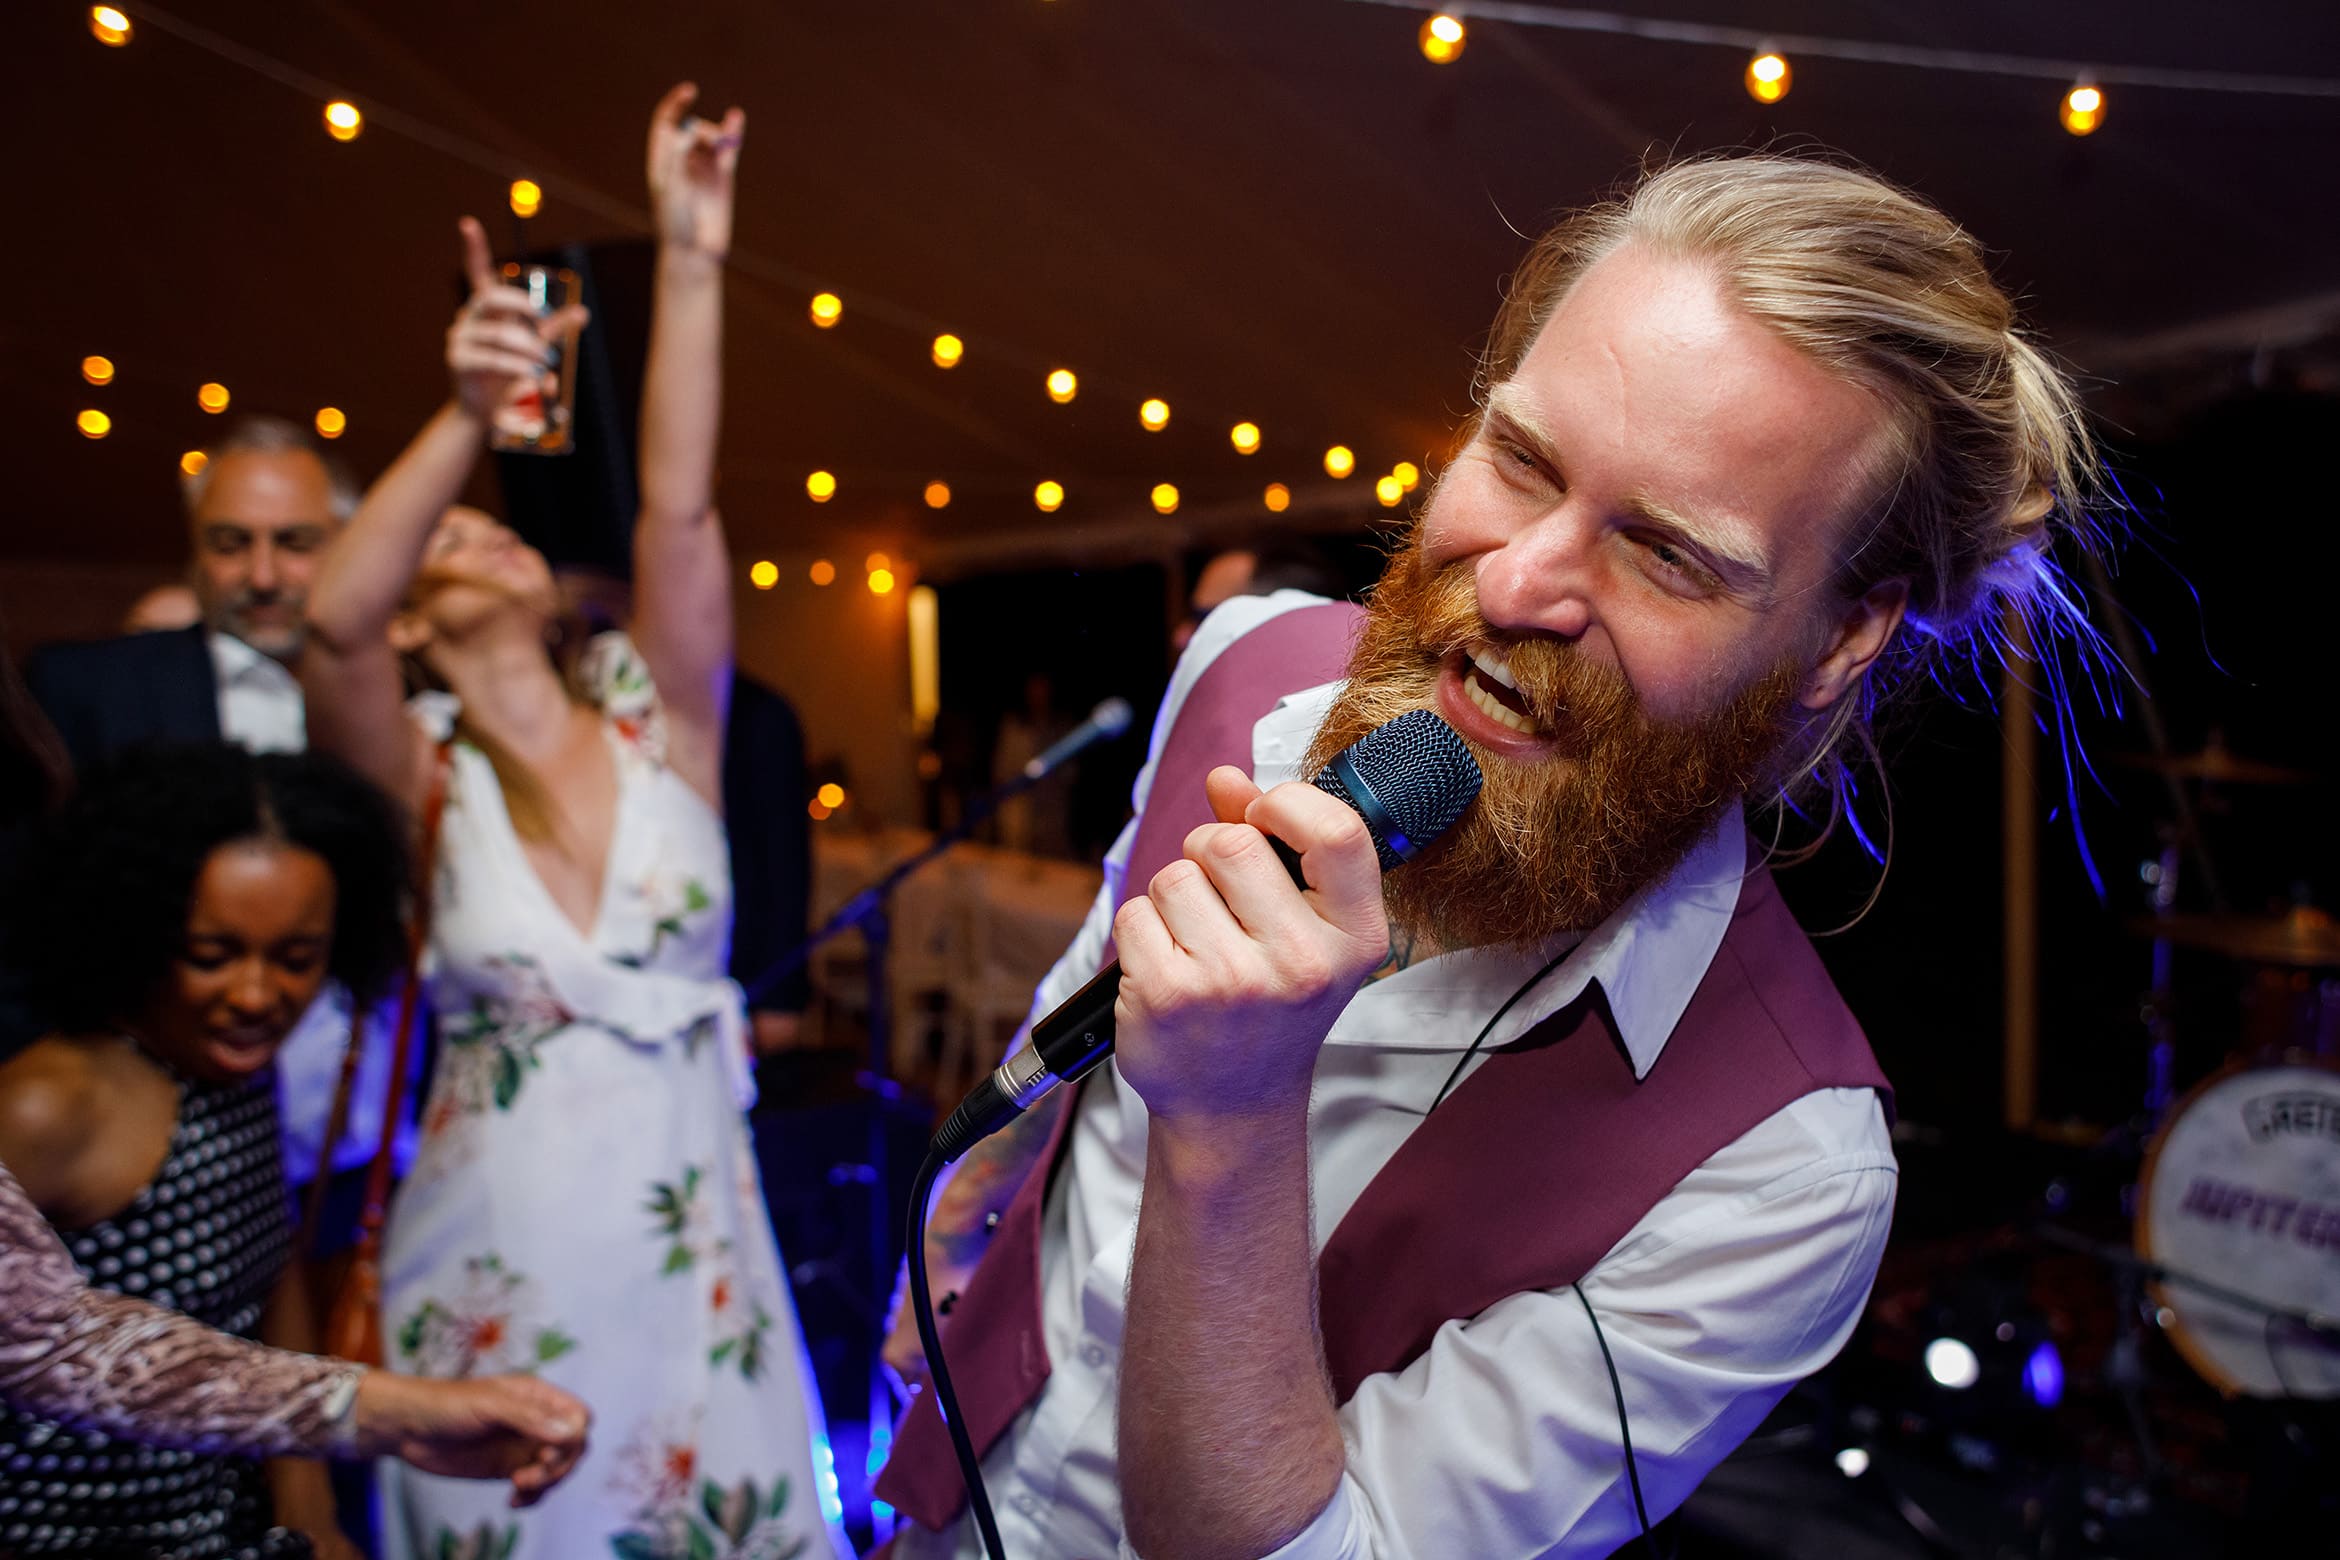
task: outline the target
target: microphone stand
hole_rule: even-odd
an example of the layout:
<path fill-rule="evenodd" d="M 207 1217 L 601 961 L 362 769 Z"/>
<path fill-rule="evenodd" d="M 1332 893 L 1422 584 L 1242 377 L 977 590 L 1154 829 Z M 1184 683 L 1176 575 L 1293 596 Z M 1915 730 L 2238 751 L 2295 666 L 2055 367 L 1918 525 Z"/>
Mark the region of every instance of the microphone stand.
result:
<path fill-rule="evenodd" d="M 888 1074 L 892 1028 L 887 967 L 891 935 L 890 896 L 902 882 L 964 840 L 1001 805 L 1029 790 L 1059 770 L 1074 755 L 1066 754 L 1057 764 L 1035 773 L 1022 773 L 971 800 L 957 824 L 937 834 L 930 844 L 889 868 L 879 880 L 852 897 L 824 923 L 745 985 L 749 1006 L 782 981 L 804 969 L 818 950 L 855 929 L 864 938 L 868 1036 L 864 1067 L 855 1082 L 879 1103 L 871 1114 L 863 1166 L 839 1167 L 845 1178 L 864 1182 L 868 1188 L 867 1241 L 876 1288 L 883 1293 L 897 1228 L 889 1205 L 890 1159 L 888 1117 L 904 1110 L 904 1090 Z M 881 1424 L 890 1424 L 895 1404 L 881 1360 L 887 1320 L 882 1303 L 874 1318 L 868 1410 L 873 1441 Z"/>

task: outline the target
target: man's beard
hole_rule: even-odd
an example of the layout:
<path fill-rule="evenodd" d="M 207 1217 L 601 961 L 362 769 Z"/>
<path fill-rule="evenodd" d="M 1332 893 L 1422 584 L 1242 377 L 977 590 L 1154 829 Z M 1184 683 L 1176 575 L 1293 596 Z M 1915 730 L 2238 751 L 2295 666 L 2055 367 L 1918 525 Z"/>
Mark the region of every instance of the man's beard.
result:
<path fill-rule="evenodd" d="M 1450 658 L 1474 648 L 1500 652 L 1518 685 L 1517 692 L 1553 750 L 1551 761 L 1527 763 L 1470 744 L 1485 776 L 1480 796 L 1451 830 L 1421 857 L 1385 878 L 1384 897 L 1393 923 L 1443 949 L 1542 942 L 1559 932 L 1597 927 L 1645 885 L 1672 869 L 1720 815 L 1764 775 L 1784 740 L 1801 667 L 1784 662 L 1693 723 L 1664 723 L 1647 718 L 1619 669 L 1590 661 L 1570 643 L 1502 635 L 1480 615 L 1468 561 L 1433 569 L 1423 561 L 1418 537 L 1388 568 L 1370 600 L 1344 688 L 1314 738 L 1303 772 L 1316 773 L 1337 751 L 1408 710 L 1435 708 L 1438 677 Z"/>
<path fill-rule="evenodd" d="M 208 616 L 208 627 L 240 640 L 261 654 L 289 665 L 297 660 L 305 636 L 304 599 L 279 593 L 265 595 L 240 589 L 221 602 Z M 259 607 L 286 608 L 290 621 L 266 627 L 252 620 L 251 613 Z"/>

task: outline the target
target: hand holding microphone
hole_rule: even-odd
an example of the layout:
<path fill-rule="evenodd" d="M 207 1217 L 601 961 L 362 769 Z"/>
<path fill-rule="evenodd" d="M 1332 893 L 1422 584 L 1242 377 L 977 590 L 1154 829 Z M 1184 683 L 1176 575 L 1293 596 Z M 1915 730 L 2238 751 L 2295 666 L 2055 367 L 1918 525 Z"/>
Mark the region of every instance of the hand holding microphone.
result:
<path fill-rule="evenodd" d="M 1238 768 L 1213 770 L 1206 787 L 1218 822 L 1196 828 L 1184 843 L 1184 858 L 1157 872 L 1146 894 L 1127 900 L 1114 920 L 1123 973 L 1116 1010 L 1118 1066 L 1158 1124 L 1198 1117 L 1240 1117 L 1305 1104 L 1320 1043 L 1366 977 L 1384 957 L 1390 940 L 1374 843 L 1358 813 L 1311 785 L 1291 781 L 1264 793 Z M 1298 851 L 1309 888 L 1297 889 L 1272 844 L 1279 841 Z"/>
<path fill-rule="evenodd" d="M 1388 945 L 1376 872 L 1357 875 L 1349 856 L 1362 851 L 1390 871 L 1425 848 L 1455 822 L 1479 792 L 1482 776 L 1465 743 L 1434 713 L 1417 709 L 1371 732 L 1335 757 L 1310 786 L 1286 785 L 1265 797 L 1240 771 L 1222 767 L 1209 777 L 1212 805 L 1222 823 L 1197 830 L 1186 842 L 1186 859 L 1158 873 L 1145 898 L 1125 904 L 1115 926 L 1125 951 L 1133 933 L 1147 951 L 1146 966 L 1164 978 L 1140 994 L 1146 1016 L 1158 1019 L 1194 1006 L 1207 1014 L 1218 1003 L 1281 1027 L 1308 1029 L 1331 992 L 1339 991 L 1314 1036 L 1318 1041 Z M 1032 1027 L 1030 1041 L 973 1091 L 934 1138 L 933 1151 L 946 1165 L 1060 1085 L 1081 1077 L 1113 1051 L 1125 969 L 1116 961 Z M 1368 962 L 1343 986 L 1341 977 L 1360 937 L 1371 943 Z M 1302 856 L 1313 847 L 1323 855 L 1322 865 L 1303 871 Z M 1279 860 L 1283 884 L 1266 877 L 1262 860 Z M 1267 1086 L 1267 1080 L 1244 1071 L 1235 1086 Z M 1306 1014 L 1283 1025 L 1271 1015 L 1296 1008 Z M 1150 915 L 1152 920 L 1125 931 L 1121 918 Z M 1279 824 L 1298 832 L 1297 842 L 1271 832 Z"/>

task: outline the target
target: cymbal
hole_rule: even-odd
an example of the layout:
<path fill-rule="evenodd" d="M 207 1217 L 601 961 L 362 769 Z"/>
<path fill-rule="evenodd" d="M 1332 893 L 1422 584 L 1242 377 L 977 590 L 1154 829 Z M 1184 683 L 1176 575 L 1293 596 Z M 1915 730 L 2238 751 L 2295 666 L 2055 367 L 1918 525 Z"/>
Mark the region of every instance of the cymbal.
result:
<path fill-rule="evenodd" d="M 2307 772 L 2241 757 L 2214 743 L 2195 752 L 2160 754 L 2118 753 L 2110 755 L 2113 762 L 2129 767 L 2152 770 L 2174 778 L 2195 780 L 2207 783 L 2288 785 L 2306 783 L 2315 778 Z"/>
<path fill-rule="evenodd" d="M 2280 916 L 2189 913 L 2129 918 L 2126 926 L 2133 934 L 2250 963 L 2301 968 L 2340 968 L 2340 928 L 2326 912 L 2305 905 Z"/>

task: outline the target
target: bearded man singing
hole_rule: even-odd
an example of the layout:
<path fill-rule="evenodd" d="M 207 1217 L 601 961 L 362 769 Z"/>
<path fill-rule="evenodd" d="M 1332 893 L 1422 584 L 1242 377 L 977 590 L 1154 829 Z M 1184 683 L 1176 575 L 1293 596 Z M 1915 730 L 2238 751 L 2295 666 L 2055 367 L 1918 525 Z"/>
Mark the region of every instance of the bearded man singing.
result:
<path fill-rule="evenodd" d="M 1799 158 L 1743 157 L 1678 164 L 1546 234 L 1514 280 L 1492 334 L 1469 434 L 1363 612 L 1291 592 L 1231 602 L 1208 619 L 1179 667 L 1098 905 L 1034 1003 L 1045 1014 L 1119 951 L 1118 1058 L 971 1154 L 939 1200 L 928 1258 L 936 1291 L 957 1293 L 943 1337 L 1013 1557 L 1406 1557 L 1441 1560 L 1609 1554 L 1673 1509 L 1789 1388 L 1843 1345 L 1870 1291 L 1895 1196 L 1888 1091 L 1860 1031 L 1778 897 L 1743 812 L 1803 787 L 1839 804 L 1882 688 L 2027 616 L 2037 637 L 2081 631 L 2048 555 L 2058 529 L 2084 544 L 2090 455 L 2070 386 L 2021 335 L 1974 242 L 1937 210 L 1862 173 Z M 1385 880 L 1358 816 L 1304 782 L 1328 756 L 1399 712 L 1435 709 L 1474 749 L 1486 786 L 1450 836 Z M 877 1492 L 909 1518 L 896 1554 L 979 1555 L 942 1426 L 920 1400 Z M 1300 850 L 1308 888 L 1295 888 L 1267 837 Z M 901 1328 L 888 1359 L 914 1378 L 920 1362 Z"/>

